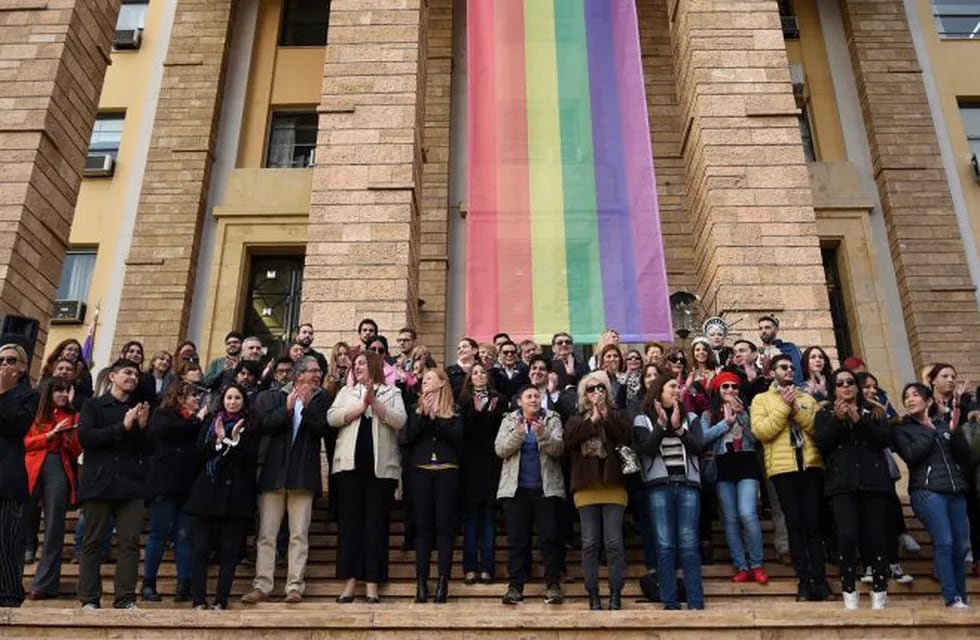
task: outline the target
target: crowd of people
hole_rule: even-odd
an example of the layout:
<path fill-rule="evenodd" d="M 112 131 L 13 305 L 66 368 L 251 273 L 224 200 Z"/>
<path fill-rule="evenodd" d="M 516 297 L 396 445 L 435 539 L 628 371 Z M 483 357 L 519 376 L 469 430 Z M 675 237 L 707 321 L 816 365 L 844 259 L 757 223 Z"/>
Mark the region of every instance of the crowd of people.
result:
<path fill-rule="evenodd" d="M 416 602 L 448 601 L 457 533 L 462 532 L 463 584 L 495 583 L 495 534 L 501 511 L 507 536 L 506 605 L 520 603 L 531 572 L 533 531 L 538 542 L 548 604 L 562 603 L 567 550 L 579 543 L 589 609 L 621 609 L 626 569 L 624 530 L 635 529 L 641 538 L 646 572 L 639 584 L 645 596 L 669 610 L 705 608 L 702 565 L 713 561 L 712 522 L 720 517 L 736 583 L 767 583 L 761 522 L 763 510 L 772 514 L 777 556 L 795 570 L 801 602 L 833 598 L 824 563 L 837 562 L 844 608 L 859 607 L 857 581 L 870 582 L 870 607 L 885 608 L 889 581 L 912 582 L 899 563 L 899 549 L 915 554 L 919 545 L 906 529 L 896 485 L 902 476 L 895 454 L 905 462 L 911 506 L 931 537 L 936 575 L 946 607 L 967 608 L 966 575 L 980 576 L 980 412 L 977 395 L 949 363 L 933 363 L 901 391 L 898 410 L 859 357 L 846 358 L 837 369 L 820 346 L 804 349 L 779 339 L 779 318 L 768 314 L 758 319 L 758 344 L 744 337 L 730 343 L 724 319 L 710 318 L 687 348 L 653 343 L 627 349 L 613 329 L 604 333 L 588 362 L 577 356 L 572 335 L 558 332 L 547 348 L 500 333 L 486 344 L 465 337 L 458 343 L 455 362 L 440 368 L 410 327 L 399 330 L 394 351 L 373 320 L 361 320 L 356 340 L 336 343 L 327 355 L 313 349 L 314 327 L 304 323 L 282 357 L 266 358 L 262 340 L 232 331 L 224 339 L 225 354 L 204 365 L 190 341 L 146 359 L 140 342 L 125 343 L 117 360 L 93 377 L 77 340 L 62 341 L 45 361 L 39 386 L 31 388 L 25 350 L 16 344 L 0 345 L 0 607 L 59 596 L 66 509 L 82 505 L 75 533 L 79 567 L 78 598 L 84 610 L 101 607 L 101 570 L 113 533 L 117 539 L 114 607 L 135 610 L 138 599 L 160 601 L 156 580 L 163 555 L 172 546 L 178 572 L 175 600 L 202 609 L 227 609 L 235 571 L 244 560 L 254 562 L 253 588 L 240 599 L 247 606 L 272 598 L 277 560 L 286 562 L 285 603 L 303 602 L 313 502 L 325 495 L 338 532 L 336 575 L 344 584 L 337 603 L 354 602 L 362 582 L 365 601 L 377 603 L 388 573 L 391 502 L 399 492 L 405 506 L 405 549 L 415 552 Z M 142 587 L 137 589 L 141 534 L 147 512 L 151 529 L 145 545 Z M 23 588 L 24 562 L 38 562 L 29 591 Z M 609 567 L 605 603 L 598 578 L 602 561 Z M 217 584 L 208 598 L 207 569 L 218 564 Z M 430 595 L 432 554 L 439 572 Z M 37 545 L 42 512 L 45 532 L 43 548 Z"/>

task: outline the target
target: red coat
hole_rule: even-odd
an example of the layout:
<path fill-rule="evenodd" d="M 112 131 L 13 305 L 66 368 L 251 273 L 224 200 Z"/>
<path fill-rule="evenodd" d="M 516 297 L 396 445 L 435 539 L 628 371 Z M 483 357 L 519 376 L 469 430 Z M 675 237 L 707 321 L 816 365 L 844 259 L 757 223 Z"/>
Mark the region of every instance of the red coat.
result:
<path fill-rule="evenodd" d="M 45 435 L 64 419 L 69 419 L 73 425 L 78 425 L 79 413 L 71 413 L 55 408 L 52 421 L 39 424 L 36 419 L 25 438 L 25 461 L 28 477 L 28 489 L 32 495 L 45 459 L 48 453 L 60 453 L 69 487 L 69 505 L 75 503 L 76 478 L 74 468 L 74 463 L 82 451 L 77 435 L 77 430 L 65 431 L 48 440 Z"/>

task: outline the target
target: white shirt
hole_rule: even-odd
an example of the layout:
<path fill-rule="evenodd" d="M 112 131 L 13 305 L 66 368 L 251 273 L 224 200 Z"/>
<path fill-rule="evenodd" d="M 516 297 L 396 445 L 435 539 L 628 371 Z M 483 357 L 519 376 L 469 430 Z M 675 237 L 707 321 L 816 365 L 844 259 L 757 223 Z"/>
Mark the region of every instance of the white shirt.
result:
<path fill-rule="evenodd" d="M 295 442 L 300 426 L 302 418 L 302 412 L 304 408 L 302 401 L 298 396 L 295 401 L 292 417 L 292 437 L 291 442 Z"/>

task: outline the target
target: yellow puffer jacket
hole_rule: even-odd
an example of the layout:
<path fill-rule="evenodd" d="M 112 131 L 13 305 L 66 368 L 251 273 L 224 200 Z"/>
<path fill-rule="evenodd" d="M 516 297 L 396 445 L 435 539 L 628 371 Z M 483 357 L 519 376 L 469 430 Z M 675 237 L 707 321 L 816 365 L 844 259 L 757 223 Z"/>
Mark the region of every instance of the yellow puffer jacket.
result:
<path fill-rule="evenodd" d="M 783 473 L 799 471 L 795 453 L 791 443 L 790 416 L 790 407 L 783 402 L 774 384 L 768 391 L 755 396 L 751 406 L 751 427 L 753 435 L 763 444 L 766 472 L 768 477 Z M 803 456 L 804 468 L 823 468 L 823 462 L 817 446 L 812 437 L 815 416 L 819 407 L 813 397 L 801 391 L 797 400 L 799 408 L 794 418 L 804 433 Z"/>

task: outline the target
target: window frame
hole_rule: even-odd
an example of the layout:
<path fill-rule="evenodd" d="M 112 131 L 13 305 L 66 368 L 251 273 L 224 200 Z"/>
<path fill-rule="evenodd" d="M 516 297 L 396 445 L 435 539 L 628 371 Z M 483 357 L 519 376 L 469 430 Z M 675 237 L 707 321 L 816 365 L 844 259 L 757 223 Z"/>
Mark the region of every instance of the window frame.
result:
<path fill-rule="evenodd" d="M 87 303 L 91 290 L 91 285 L 94 278 L 95 267 L 98 259 L 98 246 L 81 246 L 71 248 L 66 252 L 55 294 L 55 300 L 77 300 Z M 78 256 L 90 257 L 91 261 L 88 277 L 81 295 L 70 295 L 72 283 L 64 281 L 69 272 L 69 267 L 74 267 Z M 65 295 L 61 295 L 63 287 L 66 287 Z"/>
<path fill-rule="evenodd" d="M 144 30 L 149 6 L 149 0 L 123 0 L 120 6 L 120 9 L 115 26 L 115 31 L 126 30 Z M 120 22 L 124 16 L 126 6 L 142 6 L 142 11 L 140 14 L 139 25 L 122 25 Z"/>
<path fill-rule="evenodd" d="M 268 130 L 266 137 L 266 147 L 263 159 L 263 168 L 272 169 L 299 169 L 312 167 L 315 160 L 315 153 L 319 123 L 319 115 L 316 109 L 312 108 L 291 108 L 279 109 L 273 108 L 270 113 Z M 303 116 L 312 116 L 313 122 L 313 138 L 312 143 L 304 142 L 298 145 L 294 142 L 292 146 L 292 152 L 291 156 L 295 162 L 297 156 L 296 151 L 297 147 L 308 148 L 309 152 L 303 155 L 305 162 L 298 164 L 292 161 L 289 165 L 273 164 L 272 160 L 273 146 L 273 137 L 276 130 L 276 121 L 280 118 L 291 117 Z M 301 130 L 310 130 L 309 126 L 304 126 Z M 293 128 L 298 131 L 299 127 Z"/>
<path fill-rule="evenodd" d="M 965 102 L 960 102 L 958 106 L 961 122 L 963 126 L 968 148 L 971 155 L 976 155 L 980 160 L 980 102 L 967 101 Z M 978 123 L 978 127 L 975 131 L 968 128 L 968 121 L 964 116 L 964 110 L 969 110 L 976 113 L 976 119 Z"/>
<path fill-rule="evenodd" d="M 99 113 L 96 118 L 90 138 L 87 153 L 88 155 L 99 154 L 106 154 L 111 155 L 116 161 L 121 146 L 125 123 L 125 112 L 109 112 L 107 113 Z M 118 139 L 115 147 L 102 144 L 97 144 L 95 140 L 98 133 L 100 123 L 111 122 L 119 122 Z"/>
<path fill-rule="evenodd" d="M 930 5 L 937 34 L 941 40 L 980 40 L 980 5 L 976 4 L 971 5 L 963 0 L 947 5 L 943 4 L 941 0 L 931 0 Z M 971 32 L 948 32 L 943 19 L 968 19 L 975 24 Z M 961 5 L 952 10 L 955 5 Z"/>
<path fill-rule="evenodd" d="M 322 42 L 320 42 L 320 34 L 318 30 L 315 38 L 297 37 L 297 30 L 311 30 L 320 28 L 321 22 L 306 22 L 295 19 L 297 9 L 303 18 L 307 17 L 302 12 L 305 7 L 298 6 L 305 1 L 309 1 L 314 5 L 323 4 L 324 0 L 282 0 L 281 6 L 279 31 L 277 38 L 277 47 L 323 47 L 327 45 L 329 34 L 329 19 L 331 7 L 331 0 L 326 0 L 325 14 L 322 26 Z"/>

